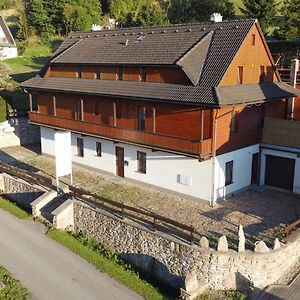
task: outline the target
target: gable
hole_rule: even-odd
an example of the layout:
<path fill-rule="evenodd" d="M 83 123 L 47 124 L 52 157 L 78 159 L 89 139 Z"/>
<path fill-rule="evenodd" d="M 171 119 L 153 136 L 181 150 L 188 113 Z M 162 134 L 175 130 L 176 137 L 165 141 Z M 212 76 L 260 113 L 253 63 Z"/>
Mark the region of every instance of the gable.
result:
<path fill-rule="evenodd" d="M 255 84 L 260 82 L 261 66 L 264 66 L 266 75 L 272 71 L 274 73 L 273 77 L 273 81 L 276 82 L 280 81 L 278 74 L 274 71 L 275 69 L 274 63 L 263 36 L 259 28 L 257 23 L 255 23 L 250 30 L 242 44 L 220 82 L 219 86 L 230 86 L 238 84 L 238 67 L 243 67 L 243 84 Z M 255 42 L 253 46 L 253 37 L 255 37 Z M 270 82 L 271 80 L 266 78 L 265 81 Z"/>

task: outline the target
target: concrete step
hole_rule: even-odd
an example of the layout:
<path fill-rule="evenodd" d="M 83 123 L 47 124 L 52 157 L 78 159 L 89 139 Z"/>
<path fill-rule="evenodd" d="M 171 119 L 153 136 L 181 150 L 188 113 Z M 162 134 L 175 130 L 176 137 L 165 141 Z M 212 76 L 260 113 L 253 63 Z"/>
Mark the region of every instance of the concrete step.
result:
<path fill-rule="evenodd" d="M 54 211 L 60 206 L 68 199 L 68 195 L 62 195 L 57 197 L 56 197 L 42 208 L 40 210 L 42 217 L 43 217 L 48 221 L 51 223 L 53 223 L 53 217 L 52 212 Z"/>

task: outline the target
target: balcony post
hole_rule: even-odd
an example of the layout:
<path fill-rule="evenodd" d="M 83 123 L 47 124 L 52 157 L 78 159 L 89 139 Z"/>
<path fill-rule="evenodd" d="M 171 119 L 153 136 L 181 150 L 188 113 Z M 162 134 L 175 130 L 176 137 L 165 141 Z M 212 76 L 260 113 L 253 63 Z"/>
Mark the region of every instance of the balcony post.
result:
<path fill-rule="evenodd" d="M 152 132 L 155 133 L 156 133 L 156 108 L 154 105 L 152 108 Z"/>
<path fill-rule="evenodd" d="M 117 113 L 116 103 L 114 100 L 113 105 L 113 126 L 116 127 L 117 123 L 116 125 L 117 121 L 116 123 L 117 115 L 116 117 Z"/>
<path fill-rule="evenodd" d="M 31 93 L 28 93 L 29 103 L 30 112 L 34 111 L 33 110 L 32 95 Z"/>
<path fill-rule="evenodd" d="M 57 115 L 56 112 L 56 96 L 53 96 L 53 115 L 56 116 Z"/>

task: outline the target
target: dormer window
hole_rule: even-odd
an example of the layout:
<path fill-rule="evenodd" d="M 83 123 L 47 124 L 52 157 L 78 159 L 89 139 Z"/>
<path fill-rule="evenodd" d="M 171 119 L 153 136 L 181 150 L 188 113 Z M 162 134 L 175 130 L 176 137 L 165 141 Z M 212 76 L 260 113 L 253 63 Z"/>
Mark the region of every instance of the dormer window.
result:
<path fill-rule="evenodd" d="M 123 67 L 122 66 L 118 66 L 117 71 L 117 80 L 123 80 Z"/>

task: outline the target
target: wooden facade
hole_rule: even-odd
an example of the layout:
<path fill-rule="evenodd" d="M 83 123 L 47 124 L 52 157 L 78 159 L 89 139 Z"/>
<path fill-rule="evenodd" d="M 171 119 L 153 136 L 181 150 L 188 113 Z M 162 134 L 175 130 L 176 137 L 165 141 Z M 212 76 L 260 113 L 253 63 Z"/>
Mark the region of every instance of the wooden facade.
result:
<path fill-rule="evenodd" d="M 275 82 L 279 81 L 279 77 L 275 69 L 272 59 L 272 57 L 262 36 L 260 31 L 257 26 L 253 26 L 249 33 L 245 39 L 242 46 L 237 53 L 230 66 L 226 72 L 221 82 L 220 81 L 220 86 L 224 86 L 242 84 L 248 84 L 264 82 Z M 242 78 L 242 82 L 238 83 L 240 76 Z M 241 70 L 243 75 L 239 74 L 239 70 Z"/>
<path fill-rule="evenodd" d="M 170 150 L 185 154 L 198 156 L 202 158 L 209 158 L 213 153 L 218 155 L 259 143 L 262 135 L 263 121 L 265 117 L 285 118 L 286 104 L 284 100 L 256 105 L 236 105 L 213 109 L 199 105 L 173 104 L 108 97 L 99 97 L 67 93 L 38 92 L 38 112 L 30 113 L 30 120 L 34 123 L 47 126 L 66 129 L 120 141 L 128 142 L 155 148 Z M 86 65 L 52 64 L 46 73 L 45 77 L 60 77 L 108 80 L 143 81 L 150 82 L 192 85 L 184 71 L 178 66 L 140 66 Z M 220 82 L 219 86 L 231 86 L 239 84 L 254 84 L 262 82 L 268 82 L 279 81 L 278 73 L 273 69 L 274 64 L 259 27 L 254 24 Z M 300 108 L 296 107 L 295 112 L 295 117 L 300 118 Z"/>
<path fill-rule="evenodd" d="M 122 80 L 129 81 L 142 81 L 160 83 L 187 84 L 192 84 L 188 78 L 181 68 L 177 67 L 153 67 L 149 66 L 145 67 L 128 66 L 122 66 Z M 49 69 L 46 74 L 47 77 L 56 77 L 79 78 L 91 79 L 112 80 L 119 80 L 119 75 L 120 71 L 117 66 L 97 65 L 51 65 Z"/>

